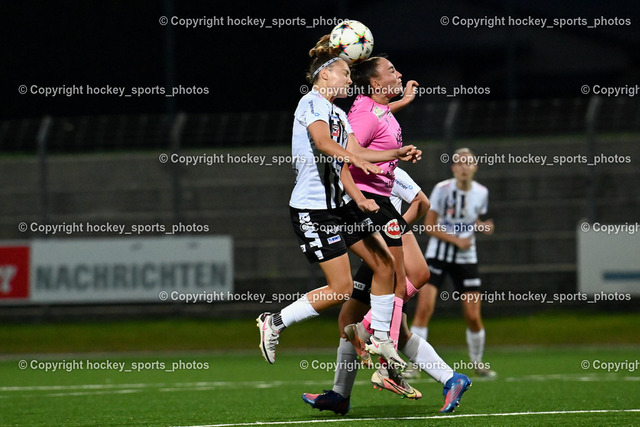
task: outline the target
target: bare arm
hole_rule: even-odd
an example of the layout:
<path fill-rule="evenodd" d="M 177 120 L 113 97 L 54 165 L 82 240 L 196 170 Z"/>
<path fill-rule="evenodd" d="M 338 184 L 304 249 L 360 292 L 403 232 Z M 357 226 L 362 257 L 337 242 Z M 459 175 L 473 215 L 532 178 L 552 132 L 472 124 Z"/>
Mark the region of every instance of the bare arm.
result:
<path fill-rule="evenodd" d="M 372 163 L 383 162 L 398 159 L 404 161 L 410 161 L 414 163 L 421 159 L 422 151 L 411 145 L 404 146 L 398 149 L 386 150 L 372 150 L 361 146 L 357 140 L 354 133 L 350 133 L 347 148 L 348 151 L 365 160 Z"/>
<path fill-rule="evenodd" d="M 412 102 L 415 98 L 415 88 L 420 85 L 414 80 L 409 80 L 406 85 L 403 97 L 401 100 L 395 101 L 389 104 L 392 115 L 404 108 Z"/>
<path fill-rule="evenodd" d="M 483 233 L 488 235 L 492 235 L 494 232 L 494 223 L 493 219 L 488 219 L 484 221 L 477 219 L 475 223 L 479 230 Z"/>
<path fill-rule="evenodd" d="M 468 250 L 471 246 L 471 238 L 460 238 L 453 234 L 449 234 L 439 229 L 436 224 L 437 222 L 438 214 L 432 210 L 428 210 L 424 222 L 426 233 L 431 236 L 438 238 L 438 239 L 455 245 L 459 248 L 463 250 Z"/>
<path fill-rule="evenodd" d="M 354 181 L 348 167 L 344 165 L 341 171 L 340 179 L 347 193 L 356 203 L 360 209 L 364 212 L 377 212 L 379 209 L 379 207 L 374 200 L 370 199 L 366 199 L 362 192 L 357 186 Z"/>
<path fill-rule="evenodd" d="M 427 197 L 424 192 L 420 191 L 416 196 L 411 202 L 409 207 L 403 216 L 407 224 L 411 224 L 423 216 L 428 211 L 430 207 L 430 203 Z"/>
<path fill-rule="evenodd" d="M 355 154 L 348 151 L 343 148 L 330 137 L 330 132 L 328 124 L 321 120 L 317 120 L 308 126 L 308 130 L 316 146 L 323 154 L 340 159 L 345 163 L 351 164 L 363 170 L 366 174 L 373 173 L 381 173 L 382 171 L 378 166 L 362 159 Z"/>

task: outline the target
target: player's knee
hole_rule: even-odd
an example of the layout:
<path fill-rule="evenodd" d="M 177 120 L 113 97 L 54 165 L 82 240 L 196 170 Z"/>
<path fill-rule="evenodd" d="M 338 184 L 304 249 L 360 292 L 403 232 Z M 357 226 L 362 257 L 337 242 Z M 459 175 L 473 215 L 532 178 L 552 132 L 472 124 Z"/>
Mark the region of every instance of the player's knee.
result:
<path fill-rule="evenodd" d="M 381 251 L 378 255 L 378 265 L 382 268 L 389 269 L 395 272 L 396 264 L 395 258 L 393 255 L 388 249 Z"/>
<path fill-rule="evenodd" d="M 425 285 L 428 281 L 430 279 L 431 275 L 430 271 L 428 269 L 424 269 L 416 278 L 416 282 L 414 283 L 412 282 L 413 285 L 419 287 Z"/>
<path fill-rule="evenodd" d="M 375 262 L 371 267 L 373 271 L 375 276 L 380 280 L 387 282 L 388 281 L 393 281 L 394 276 L 395 272 L 395 261 L 393 256 L 389 253 L 387 257 L 378 257 Z"/>
<path fill-rule="evenodd" d="M 350 296 L 352 292 L 353 288 L 353 283 L 350 277 L 346 277 L 339 280 L 335 280 L 328 283 L 328 286 L 332 292 L 336 297 L 346 295 Z M 342 298 L 341 301 L 343 301 L 347 298 Z"/>
<path fill-rule="evenodd" d="M 351 294 L 353 290 L 353 282 L 350 280 L 346 281 L 341 281 L 339 285 L 334 291 L 337 297 L 337 298 L 340 302 L 344 302 Z"/>
<path fill-rule="evenodd" d="M 387 250 L 381 258 L 381 264 L 386 271 L 387 274 L 393 275 L 395 274 L 396 266 L 396 261 L 394 256 Z"/>

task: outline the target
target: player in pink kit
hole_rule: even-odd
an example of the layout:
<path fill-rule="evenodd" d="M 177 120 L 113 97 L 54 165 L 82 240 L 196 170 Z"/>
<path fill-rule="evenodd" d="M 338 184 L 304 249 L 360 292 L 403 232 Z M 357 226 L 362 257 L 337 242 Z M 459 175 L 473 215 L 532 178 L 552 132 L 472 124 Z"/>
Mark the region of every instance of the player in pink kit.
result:
<path fill-rule="evenodd" d="M 399 149 L 402 145 L 402 132 L 399 124 L 393 115 L 390 106 L 390 100 L 403 92 L 402 76 L 388 59 L 381 57 L 373 57 L 353 67 L 352 77 L 355 89 L 360 91 L 351 108 L 348 115 L 353 131 L 361 146 L 374 150 Z M 396 159 L 390 161 L 375 163 L 384 172 L 374 176 L 368 176 L 350 168 L 354 181 L 365 197 L 375 200 L 380 209 L 377 213 L 369 215 L 380 231 L 396 262 L 394 311 L 392 318 L 390 337 L 397 343 L 400 329 L 403 301 L 408 288 L 411 295 L 416 292 L 412 284 L 407 284 L 404 263 L 404 256 L 402 248 L 402 235 L 407 229 L 407 223 L 391 204 L 390 197 L 395 179 L 394 171 L 399 163 Z M 412 92 L 416 82 L 410 82 L 406 89 Z M 370 325 L 370 312 L 365 319 L 365 326 Z"/>

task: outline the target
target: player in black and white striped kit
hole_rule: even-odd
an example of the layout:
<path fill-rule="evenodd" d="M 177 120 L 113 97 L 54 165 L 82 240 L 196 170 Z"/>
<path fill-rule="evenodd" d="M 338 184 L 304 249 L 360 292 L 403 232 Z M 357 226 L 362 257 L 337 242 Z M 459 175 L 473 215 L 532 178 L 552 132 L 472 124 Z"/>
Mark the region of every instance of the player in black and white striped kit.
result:
<path fill-rule="evenodd" d="M 429 282 L 419 292 L 418 303 L 411 331 L 426 340 L 428 335 L 428 322 L 433 312 L 437 295 L 446 275 L 451 275 L 457 295 L 465 293 L 475 293 L 461 298 L 464 317 L 467 324 L 466 337 L 470 359 L 474 364 L 476 373 L 481 376 L 496 376 L 495 372 L 487 368 L 482 362 L 485 343 L 485 332 L 481 316 L 480 292 L 481 280 L 478 273 L 478 263 L 475 239 L 476 230 L 491 235 L 494 230 L 493 220 L 482 221 L 478 218 L 488 212 L 488 189 L 473 179 L 477 170 L 477 165 L 474 154 L 467 148 L 462 148 L 455 151 L 452 157 L 453 162 L 452 169 L 454 177 L 439 183 L 434 187 L 430 197 L 431 207 L 427 214 L 424 222 L 426 233 L 431 236 L 425 255 L 431 274 Z"/>
<path fill-rule="evenodd" d="M 328 285 L 309 292 L 277 313 L 262 313 L 257 320 L 260 333 L 260 348 L 265 359 L 270 363 L 275 363 L 275 350 L 281 331 L 293 324 L 318 315 L 319 311 L 344 302 L 351 293 L 353 283 L 347 249 L 352 250 L 374 269 L 371 301 L 373 310 L 375 305 L 375 334 L 369 351 L 386 359 L 391 366 L 402 367 L 406 365 L 397 353 L 389 334 L 394 298 L 393 292 L 395 263 L 381 236 L 371 227 L 374 223 L 367 217 L 366 212 L 376 212 L 379 208 L 375 201 L 365 198 L 352 179 L 347 162 L 367 173 L 381 173 L 381 168 L 369 162 L 402 158 L 416 148 L 379 151 L 360 149 L 344 112 L 332 102 L 337 98 L 344 98 L 351 83 L 349 66 L 328 44 L 328 35 L 322 38 L 310 52 L 312 63 L 307 78 L 313 85 L 313 90 L 301 98 L 294 115 L 292 143 L 296 181 L 290 200 L 290 211 L 293 227 L 302 251 L 311 263 L 319 262 Z"/>

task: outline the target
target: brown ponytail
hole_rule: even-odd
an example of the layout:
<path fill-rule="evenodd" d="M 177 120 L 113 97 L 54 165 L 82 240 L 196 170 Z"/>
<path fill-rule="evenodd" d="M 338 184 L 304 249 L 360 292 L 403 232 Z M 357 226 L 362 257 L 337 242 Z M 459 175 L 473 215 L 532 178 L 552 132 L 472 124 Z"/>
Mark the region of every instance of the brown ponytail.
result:
<path fill-rule="evenodd" d="M 339 48 L 335 48 L 330 45 L 330 33 L 321 37 L 313 48 L 309 51 L 309 55 L 312 59 L 309 69 L 306 74 L 306 78 L 309 83 L 313 84 L 318 76 L 313 77 L 313 73 L 326 62 L 334 58 L 339 56 L 340 50 Z M 333 64 L 331 64 L 326 68 L 332 68 Z"/>

